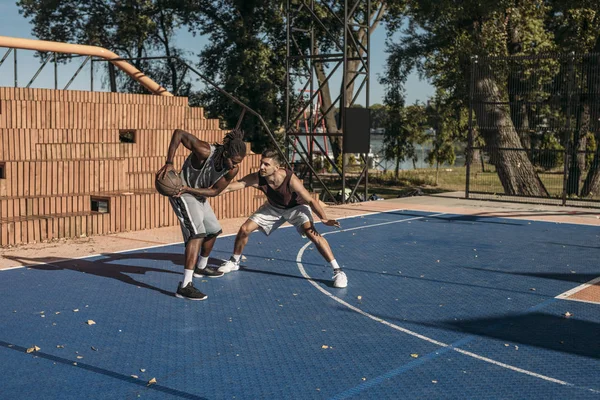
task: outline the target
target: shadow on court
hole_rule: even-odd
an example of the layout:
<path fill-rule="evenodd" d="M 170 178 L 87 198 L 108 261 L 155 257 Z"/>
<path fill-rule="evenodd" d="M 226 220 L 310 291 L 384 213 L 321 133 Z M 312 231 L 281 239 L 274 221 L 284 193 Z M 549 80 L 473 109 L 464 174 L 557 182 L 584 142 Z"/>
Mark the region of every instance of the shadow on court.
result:
<path fill-rule="evenodd" d="M 72 368 L 77 368 L 98 374 L 104 375 L 114 379 L 117 379 L 140 387 L 144 389 L 156 391 L 186 399 L 197 400 L 206 400 L 206 398 L 163 386 L 159 384 L 154 384 L 149 386 L 146 382 L 128 375 L 122 374 L 78 361 L 74 366 L 72 360 L 52 355 L 39 351 L 35 353 L 36 357 L 46 359 L 56 363 L 64 364 Z M 27 354 L 27 348 L 2 341 L 0 341 L 0 347 L 14 351 Z"/>
<path fill-rule="evenodd" d="M 564 273 L 542 272 L 531 272 L 509 271 L 463 266 L 458 267 L 464 269 L 495 273 L 496 274 L 500 274 L 517 276 L 534 277 L 545 279 L 579 283 L 585 283 L 597 278 L 600 276 L 600 272 L 593 273 Z"/>
<path fill-rule="evenodd" d="M 600 324 L 593 322 L 559 316 L 537 312 L 519 315 L 511 315 L 495 318 L 485 318 L 457 321 L 452 320 L 442 322 L 442 326 L 452 326 L 461 331 L 481 336 L 485 336 L 509 342 L 519 343 L 582 356 L 590 358 L 600 359 Z"/>
<path fill-rule="evenodd" d="M 135 252 L 133 253 L 103 254 L 100 259 L 91 261 L 86 259 L 67 259 L 51 257 L 28 258 L 13 256 L 4 256 L 7 258 L 27 265 L 27 268 L 45 271 L 53 271 L 66 270 L 84 273 L 105 278 L 114 279 L 127 284 L 155 291 L 168 296 L 173 296 L 173 292 L 167 291 L 148 284 L 144 282 L 134 279 L 129 275 L 143 275 L 149 272 L 154 272 L 181 275 L 182 271 L 179 267 L 177 271 L 173 270 L 116 263 L 114 261 L 122 261 L 135 259 L 159 261 L 164 261 L 172 263 L 176 265 L 183 265 L 183 254 L 157 253 Z"/>

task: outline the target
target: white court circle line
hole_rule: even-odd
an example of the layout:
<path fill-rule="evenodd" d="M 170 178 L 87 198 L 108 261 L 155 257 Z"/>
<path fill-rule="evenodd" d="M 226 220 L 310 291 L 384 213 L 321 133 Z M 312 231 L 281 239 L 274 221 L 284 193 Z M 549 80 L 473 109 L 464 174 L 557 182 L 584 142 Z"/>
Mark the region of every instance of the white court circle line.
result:
<path fill-rule="evenodd" d="M 485 357 L 453 346 L 447 343 L 442 342 L 394 324 L 366 312 L 350 304 L 325 290 L 308 275 L 302 264 L 302 257 L 305 250 L 313 242 L 309 241 L 298 251 L 296 260 L 299 271 L 308 282 L 318 290 L 333 300 L 357 313 L 377 322 L 396 330 L 417 338 L 439 346 L 450 349 L 467 356 L 507 369 L 547 381 L 567 386 L 576 386 L 571 383 L 527 370 Z M 405 219 L 397 221 L 393 221 L 368 225 L 324 233 L 322 236 L 326 235 L 379 226 L 439 216 L 447 213 L 439 213 L 430 215 Z M 595 392 L 594 388 L 590 390 Z"/>

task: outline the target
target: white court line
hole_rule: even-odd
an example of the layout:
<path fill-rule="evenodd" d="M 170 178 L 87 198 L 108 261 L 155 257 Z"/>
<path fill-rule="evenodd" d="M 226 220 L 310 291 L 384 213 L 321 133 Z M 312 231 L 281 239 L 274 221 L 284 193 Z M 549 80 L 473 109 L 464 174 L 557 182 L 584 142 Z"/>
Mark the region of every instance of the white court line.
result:
<path fill-rule="evenodd" d="M 298 268 L 301 273 L 309 282 L 313 286 L 331 299 L 356 312 L 359 314 L 396 330 L 444 348 L 449 348 L 457 352 L 476 359 L 507 369 L 547 381 L 567 386 L 575 386 L 574 384 L 507 364 L 464 350 L 426 336 L 413 331 L 391 323 L 364 311 L 348 303 L 325 290 L 308 275 L 305 270 L 302 263 L 302 256 L 307 247 L 313 243 L 309 241 L 299 251 L 296 260 Z M 342 232 L 391 224 L 444 215 L 444 213 L 430 215 L 377 224 L 367 225 L 360 227 L 324 233 L 323 235 L 333 234 Z M 594 389 L 588 389 L 595 392 Z"/>
<path fill-rule="evenodd" d="M 117 254 L 131 252 L 175 245 L 184 243 L 181 241 L 162 244 L 130 249 L 115 251 L 108 253 L 102 253 L 71 258 L 64 257 L 57 261 L 52 261 L 58 263 L 71 260 L 79 260 L 96 257 L 103 256 L 107 254 Z M 12 270 L 16 269 L 33 267 L 33 266 L 51 264 L 47 262 L 40 261 L 25 265 L 4 268 L 0 269 L 0 273 L 4 271 Z M 337 218 L 339 219 L 343 219 L 360 217 L 398 211 L 402 211 L 406 209 L 395 209 L 393 210 L 379 211 L 363 214 Z M 220 235 L 219 238 L 222 238 L 236 235 L 238 232 L 230 234 Z M 281 229 L 292 227 L 291 225 L 278 228 Z M 314 223 L 321 223 L 320 220 Z"/>
<path fill-rule="evenodd" d="M 596 283 L 600 282 L 600 277 L 598 277 L 586 283 L 580 285 L 570 290 L 556 296 L 555 298 L 564 300 L 577 301 L 589 303 L 594 304 L 599 304 L 596 302 L 588 301 L 584 300 L 567 298 L 570 296 L 578 292 L 596 284 Z"/>

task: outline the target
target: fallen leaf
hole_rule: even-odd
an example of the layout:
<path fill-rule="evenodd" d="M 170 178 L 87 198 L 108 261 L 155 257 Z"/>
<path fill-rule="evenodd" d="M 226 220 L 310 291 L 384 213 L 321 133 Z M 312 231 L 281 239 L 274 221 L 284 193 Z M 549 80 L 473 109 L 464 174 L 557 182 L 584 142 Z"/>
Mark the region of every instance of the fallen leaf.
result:
<path fill-rule="evenodd" d="M 88 320 L 86 323 L 89 325 L 93 325 L 97 323 L 96 322 L 92 320 Z"/>
<path fill-rule="evenodd" d="M 138 379 L 138 376 L 136 375 L 131 375 L 132 378 L 137 379 Z"/>
<path fill-rule="evenodd" d="M 154 384 L 158 383 L 157 382 L 156 378 L 153 378 L 148 381 L 148 386 Z"/>
<path fill-rule="evenodd" d="M 98 349 L 93 346 L 91 346 L 91 349 L 94 351 L 98 351 Z"/>
<path fill-rule="evenodd" d="M 360 295 L 358 296 L 357 297 L 358 300 L 362 300 L 362 296 Z"/>
<path fill-rule="evenodd" d="M 364 381 L 366 381 L 366 377 L 364 377 L 360 378 Z"/>
<path fill-rule="evenodd" d="M 73 312 L 79 312 L 79 309 L 74 309 Z"/>
<path fill-rule="evenodd" d="M 82 357 L 84 356 L 79 355 L 75 358 L 80 359 L 84 358 Z"/>
<path fill-rule="evenodd" d="M 510 345 L 505 343 L 504 346 L 506 347 L 510 347 L 508 346 Z"/>
<path fill-rule="evenodd" d="M 413 358 L 417 358 L 420 356 L 416 353 L 412 353 L 411 356 Z"/>
<path fill-rule="evenodd" d="M 432 383 L 436 384 L 439 382 L 436 380 L 432 380 Z"/>
<path fill-rule="evenodd" d="M 146 372 L 146 369 L 140 369 L 140 372 Z"/>
<path fill-rule="evenodd" d="M 569 312 L 567 312 L 563 315 L 567 318 L 568 318 L 572 316 L 573 315 Z"/>
<path fill-rule="evenodd" d="M 64 345 L 58 345 L 55 347 L 60 348 L 64 348 Z"/>
<path fill-rule="evenodd" d="M 327 345 L 322 345 L 322 349 L 327 349 L 330 347 Z"/>

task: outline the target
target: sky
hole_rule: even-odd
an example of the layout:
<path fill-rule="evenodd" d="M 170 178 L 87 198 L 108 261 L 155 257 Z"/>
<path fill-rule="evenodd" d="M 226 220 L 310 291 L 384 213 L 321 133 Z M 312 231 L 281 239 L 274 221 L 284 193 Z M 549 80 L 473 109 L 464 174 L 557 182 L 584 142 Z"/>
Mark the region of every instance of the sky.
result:
<path fill-rule="evenodd" d="M 385 52 L 385 43 L 386 34 L 385 27 L 380 25 L 371 37 L 371 47 L 370 104 L 383 103 L 384 89 L 378 82 L 378 78 L 384 71 L 387 56 Z M 6 36 L 31 39 L 35 39 L 31 32 L 32 26 L 26 18 L 19 14 L 15 0 L 0 0 L 0 36 Z M 38 70 L 41 64 L 39 59 L 33 57 L 33 51 L 19 50 L 17 58 L 17 80 L 19 88 L 27 85 Z M 406 90 L 406 104 L 411 104 L 417 101 L 424 102 L 435 93 L 433 87 L 425 81 L 421 81 L 416 74 L 412 74 L 407 81 Z M 182 29 L 176 36 L 176 45 L 186 50 L 197 52 L 199 47 L 206 43 L 204 38 L 195 37 Z M 59 65 L 58 69 L 59 73 L 58 88 L 63 89 L 71 79 L 83 60 L 79 59 L 66 65 Z M 0 67 L 0 86 L 14 86 L 14 63 L 13 54 L 11 54 Z M 54 88 L 54 72 L 52 63 L 48 63 L 31 85 L 36 88 Z M 90 90 L 91 82 L 91 71 L 89 62 L 71 83 L 68 89 L 83 90 Z M 100 73 L 94 73 L 94 90 L 107 90 L 100 85 Z M 8 49 L 0 48 L 0 61 Z M 364 104 L 364 99 L 359 98 L 358 103 Z M 336 76 L 331 82 L 336 85 Z M 99 66 L 95 66 L 95 70 L 99 71 Z"/>

